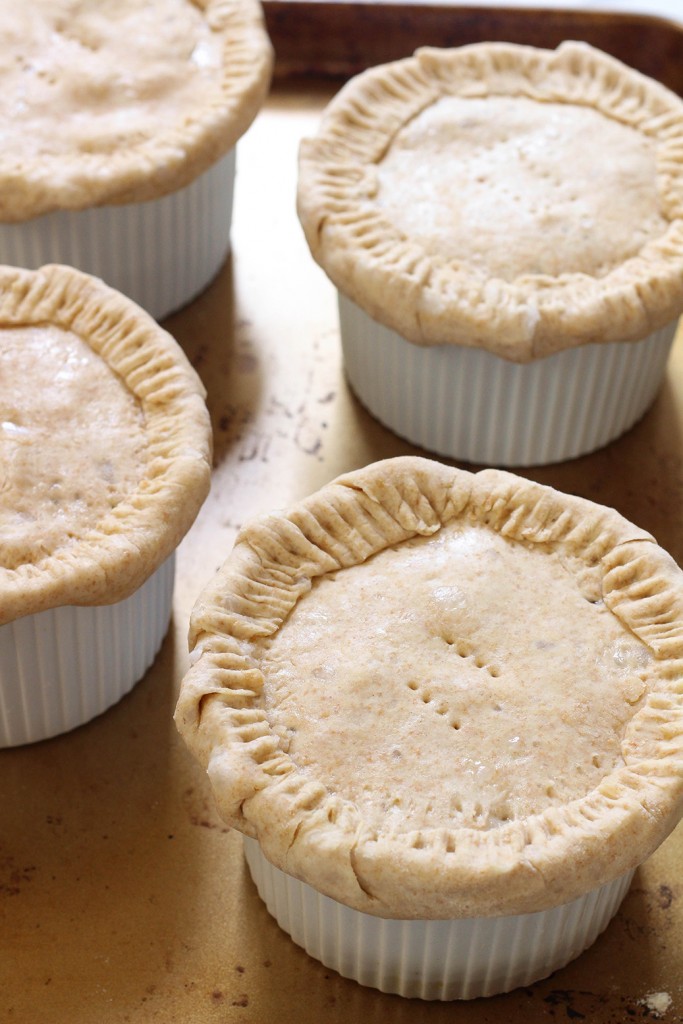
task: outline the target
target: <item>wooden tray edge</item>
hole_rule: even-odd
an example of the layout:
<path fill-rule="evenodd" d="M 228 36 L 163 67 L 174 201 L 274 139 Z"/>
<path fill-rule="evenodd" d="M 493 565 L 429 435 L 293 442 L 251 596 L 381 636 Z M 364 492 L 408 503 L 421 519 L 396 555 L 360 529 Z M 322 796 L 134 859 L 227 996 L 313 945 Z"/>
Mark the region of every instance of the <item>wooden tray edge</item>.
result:
<path fill-rule="evenodd" d="M 454 46 L 483 41 L 509 41 L 554 49 L 563 39 L 581 39 L 612 54 L 683 96 L 683 27 L 663 17 L 647 14 L 599 12 L 580 10 L 454 6 L 437 4 L 387 3 L 358 0 L 347 3 L 336 0 L 262 0 L 266 23 L 276 53 L 275 78 L 307 75 L 347 79 L 365 68 L 410 55 L 419 45 Z"/>

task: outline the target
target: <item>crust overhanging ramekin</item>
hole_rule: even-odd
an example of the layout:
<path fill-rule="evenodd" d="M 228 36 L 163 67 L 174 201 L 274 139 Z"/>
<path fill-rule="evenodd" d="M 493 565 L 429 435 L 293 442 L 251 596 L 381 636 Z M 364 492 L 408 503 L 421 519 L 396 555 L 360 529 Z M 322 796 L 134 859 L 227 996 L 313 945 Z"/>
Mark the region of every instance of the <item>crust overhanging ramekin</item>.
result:
<path fill-rule="evenodd" d="M 683 577 L 671 559 L 643 532 L 612 511 L 492 469 L 473 475 L 419 459 L 397 459 L 343 477 L 285 513 L 264 518 L 243 529 L 230 559 L 197 601 L 190 633 L 196 662 L 184 681 L 176 715 L 179 729 L 200 761 L 206 766 L 221 813 L 229 824 L 257 839 L 266 857 L 277 867 L 345 905 L 378 917 L 431 919 L 532 913 L 565 903 L 625 874 L 643 861 L 676 825 L 683 796 L 682 757 Z M 581 797 L 490 829 L 440 827 L 386 832 L 368 825 L 354 803 L 327 789 L 312 769 L 301 770 L 287 753 L 262 704 L 264 674 L 250 653 L 250 643 L 275 635 L 315 579 L 365 561 L 374 554 L 418 535 L 435 535 L 443 524 L 463 519 L 535 550 L 559 552 L 569 569 L 651 653 L 653 664 L 649 693 L 629 723 L 622 761 Z"/>
<path fill-rule="evenodd" d="M 99 356 L 135 399 L 141 411 L 146 447 L 142 473 L 137 487 L 85 529 L 82 535 L 68 537 L 36 560 L 7 560 L 0 567 L 1 676 L 6 696 L 2 698 L 0 739 L 1 743 L 29 742 L 76 725 L 109 706 L 133 685 L 150 664 L 167 629 L 171 609 L 174 551 L 194 520 L 210 486 L 211 430 L 202 384 L 176 342 L 138 307 L 100 281 L 67 267 L 48 266 L 36 272 L 0 267 L 0 329 L 50 326 L 74 335 Z M 114 630 L 120 643 L 111 647 Z"/>
<path fill-rule="evenodd" d="M 138 203 L 157 198 L 188 185 L 233 147 L 254 119 L 268 89 L 273 52 L 264 30 L 261 8 L 255 0 L 205 0 L 189 7 L 205 21 L 210 38 L 215 41 L 221 62 L 205 93 L 184 117 L 174 118 L 169 110 L 161 123 L 153 119 L 153 101 L 150 108 L 150 124 L 147 133 L 132 140 L 130 144 L 104 150 L 104 141 L 89 149 L 85 138 L 81 151 L 67 152 L 58 143 L 53 153 L 47 145 L 34 161 L 28 157 L 19 163 L 16 153 L 7 147 L 0 156 L 0 220 L 5 223 L 29 219 L 56 210 L 77 210 L 104 204 Z M 47 27 L 57 38 L 79 40 L 78 12 L 55 12 L 48 4 L 46 10 L 56 23 L 36 26 L 36 40 Z M 86 23 L 83 27 L 84 41 L 79 51 L 88 55 L 88 32 L 95 32 L 94 49 L 102 45 L 95 35 L 103 26 Z M 195 61 L 191 39 L 185 40 L 188 68 L 201 69 L 204 60 L 200 54 Z M 142 82 L 153 99 L 155 89 L 159 89 L 163 100 L 164 83 Z M 96 104 L 104 84 L 96 81 L 90 102 Z M 135 52 L 136 39 L 130 38 L 118 42 Z M 105 31 L 116 37 L 117 25 L 105 23 Z M 119 102 L 129 102 L 129 94 L 124 90 Z M 133 8 L 133 13 L 150 18 L 150 14 Z M 73 88 L 88 86 L 87 76 L 85 82 L 76 82 Z M 141 22 L 148 35 L 152 31 L 148 22 Z M 10 35 L 13 25 L 9 19 L 5 27 Z M 12 94 L 5 96 L 11 110 Z M 30 17 L 41 18 L 37 8 Z M 48 78 L 44 86 L 47 91 L 52 85 Z M 59 141 L 59 124 L 53 128 Z M 84 63 L 84 75 L 92 66 Z M 34 41 L 29 37 L 23 43 L 27 46 Z M 64 49 L 64 60 L 70 51 Z"/>
<path fill-rule="evenodd" d="M 327 107 L 316 137 L 304 140 L 300 148 L 298 210 L 311 253 L 337 287 L 347 306 L 356 306 L 360 323 L 341 322 L 349 382 L 372 413 L 402 436 L 451 457 L 509 465 L 554 461 L 597 448 L 632 425 L 652 402 L 652 393 L 631 408 L 630 386 L 620 390 L 627 413 L 621 422 L 601 421 L 578 442 L 586 417 L 570 424 L 568 446 L 557 445 L 555 437 L 566 425 L 566 416 L 554 420 L 552 408 L 545 409 L 532 428 L 548 434 L 535 451 L 522 441 L 502 446 L 471 444 L 482 409 L 468 416 L 468 394 L 495 390 L 488 362 L 472 367 L 479 354 L 498 357 L 504 391 L 522 389 L 521 409 L 539 406 L 539 386 L 524 382 L 526 368 L 550 357 L 572 365 L 572 350 L 612 346 L 625 361 L 631 352 L 625 343 L 640 342 L 667 329 L 672 340 L 676 319 L 683 309 L 683 102 L 664 87 L 583 43 L 563 43 L 555 52 L 508 44 L 483 43 L 451 50 L 421 49 L 413 57 L 367 71 L 349 82 Z M 655 148 L 654 186 L 663 226 L 604 267 L 553 270 L 525 265 L 509 275 L 476 262 L 467 251 L 457 256 L 442 249 L 427 215 L 426 242 L 401 223 L 385 195 L 380 170 L 399 136 L 442 102 L 527 102 L 541 108 L 584 110 Z M 392 351 L 381 330 L 397 335 L 418 362 L 427 346 L 434 360 L 441 346 L 447 357 L 435 372 L 426 369 L 418 387 L 407 385 L 396 412 L 380 381 L 389 374 L 411 376 L 407 358 Z M 515 261 L 518 241 L 491 193 L 486 226 L 500 224 L 499 242 Z M 454 169 L 469 164 L 458 148 L 460 125 L 454 125 L 451 146 L 423 161 L 428 181 L 430 161 L 449 160 Z M 594 154 L 598 182 L 605 148 L 595 127 L 593 139 L 578 144 Z M 594 420 L 598 414 L 590 383 L 606 370 L 596 364 L 583 391 Z M 588 252 L 592 237 L 610 235 L 610 225 L 597 222 L 585 234 Z M 488 415 L 495 431 L 499 404 L 505 410 L 505 393 L 489 402 Z M 573 163 L 568 158 L 556 172 L 571 185 Z M 562 266 L 561 240 L 548 257 Z M 530 219 L 540 215 L 522 190 Z M 499 172 L 503 177 L 519 154 L 512 153 Z M 420 416 L 431 418 L 433 429 L 419 429 Z M 508 422 L 500 422 L 498 433 L 510 437 Z M 561 382 L 568 370 L 559 364 L 555 371 Z M 538 219 L 539 250 L 543 239 L 542 222 Z M 461 375 L 452 392 L 448 382 Z M 445 187 L 440 177 L 433 194 Z M 404 206 L 410 206 L 408 182 Z M 485 206 L 484 184 L 479 205 Z"/>
<path fill-rule="evenodd" d="M 264 101 L 270 81 L 272 53 L 258 0 L 209 0 L 197 5 L 183 1 L 158 6 L 159 30 L 154 33 L 155 6 L 122 5 L 113 21 L 94 8 L 57 10 L 51 5 L 6 13 L 6 51 L 17 50 L 17 61 L 9 63 L 2 81 L 8 131 L 16 122 L 16 92 L 26 88 L 18 127 L 24 139 L 38 139 L 23 151 L 9 144 L 0 155 L 0 262 L 36 269 L 46 263 L 66 263 L 101 277 L 159 318 L 190 301 L 216 275 L 229 249 L 236 143 L 250 125 Z M 189 18 L 186 32 L 174 27 L 174 19 Z"/>

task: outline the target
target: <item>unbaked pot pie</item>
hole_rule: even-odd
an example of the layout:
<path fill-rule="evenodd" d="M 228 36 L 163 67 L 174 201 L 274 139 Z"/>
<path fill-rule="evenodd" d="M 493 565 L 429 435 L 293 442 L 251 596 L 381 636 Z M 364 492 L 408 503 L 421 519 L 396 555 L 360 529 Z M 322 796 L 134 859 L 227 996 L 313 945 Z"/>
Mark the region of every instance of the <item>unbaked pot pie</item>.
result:
<path fill-rule="evenodd" d="M 218 271 L 229 248 L 236 143 L 252 122 L 264 100 L 270 80 L 272 55 L 258 0 L 39 0 L 23 5 L 0 0 L 0 116 L 3 144 L 0 154 L 0 262 L 33 268 L 52 262 L 70 264 L 102 278 L 159 318 L 198 295 Z"/>
<path fill-rule="evenodd" d="M 227 824 L 244 833 L 249 867 L 268 908 L 294 940 L 339 973 L 383 990 L 432 999 L 468 998 L 503 991 L 545 976 L 585 950 L 614 915 L 636 869 L 680 820 L 683 797 L 683 573 L 650 536 L 614 511 L 492 468 L 473 474 L 423 459 L 400 457 L 342 476 L 286 511 L 260 518 L 242 528 L 231 556 L 197 601 L 190 626 L 193 665 L 183 682 L 176 714 L 179 731 L 207 771 L 218 807 Z"/>
<path fill-rule="evenodd" d="M 417 444 L 457 459 L 501 465 L 548 463 L 588 452 L 619 436 L 648 409 L 660 385 L 683 300 L 683 100 L 661 85 L 584 43 L 566 42 L 553 51 L 504 43 L 481 43 L 454 49 L 421 49 L 411 58 L 371 69 L 351 80 L 328 105 L 316 136 L 301 142 L 297 209 L 312 253 L 338 289 L 345 370 L 356 396 L 386 425 Z"/>
<path fill-rule="evenodd" d="M 30 742 L 61 733 L 94 717 L 127 693 L 153 661 L 169 625 L 173 590 L 175 549 L 193 522 L 208 491 L 211 459 L 211 431 L 203 386 L 178 345 L 148 314 L 100 281 L 67 267 L 47 266 L 36 272 L 0 267 L 0 747 Z"/>

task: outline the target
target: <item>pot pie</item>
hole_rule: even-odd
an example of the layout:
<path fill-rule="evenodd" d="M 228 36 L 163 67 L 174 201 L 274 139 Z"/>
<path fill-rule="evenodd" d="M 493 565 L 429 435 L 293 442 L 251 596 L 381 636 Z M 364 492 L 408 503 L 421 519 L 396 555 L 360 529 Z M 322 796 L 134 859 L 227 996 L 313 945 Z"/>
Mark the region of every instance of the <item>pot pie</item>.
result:
<path fill-rule="evenodd" d="M 98 714 L 129 690 L 150 664 L 167 630 L 171 609 L 174 551 L 194 520 L 210 487 L 211 430 L 202 384 L 175 341 L 137 306 L 99 281 L 68 267 L 48 266 L 36 272 L 0 267 L 0 454 L 0 745 L 28 742 L 64 731 Z"/>
<path fill-rule="evenodd" d="M 94 0 L 38 0 L 26 6 L 3 0 L 0 4 L 0 112 L 4 143 L 0 159 L 0 262 L 36 267 L 48 262 L 70 263 L 103 278 L 159 317 L 188 301 L 216 274 L 228 250 L 236 142 L 251 124 L 266 95 L 273 58 L 257 0 Z"/>
<path fill-rule="evenodd" d="M 568 41 L 553 51 L 504 43 L 481 43 L 454 49 L 421 49 L 413 57 L 371 69 L 351 80 L 328 105 L 316 136 L 301 142 L 297 209 L 312 253 L 338 289 L 346 374 L 357 396 L 381 421 L 413 442 L 455 458 L 506 465 L 542 463 L 572 457 L 605 444 L 631 426 L 651 404 L 661 380 L 683 301 L 683 101 L 668 89 L 588 45 Z"/>
<path fill-rule="evenodd" d="M 258 519 L 241 529 L 233 553 L 195 605 L 190 632 L 194 663 L 182 685 L 175 721 L 208 775 L 224 821 L 245 834 L 249 866 L 269 909 L 292 936 L 328 966 L 368 984 L 409 996 L 448 998 L 493 994 L 544 976 L 584 950 L 613 916 L 635 869 L 677 825 L 683 803 L 683 574 L 653 538 L 611 510 L 494 469 L 474 474 L 415 457 L 391 459 L 343 476 L 288 510 Z"/>

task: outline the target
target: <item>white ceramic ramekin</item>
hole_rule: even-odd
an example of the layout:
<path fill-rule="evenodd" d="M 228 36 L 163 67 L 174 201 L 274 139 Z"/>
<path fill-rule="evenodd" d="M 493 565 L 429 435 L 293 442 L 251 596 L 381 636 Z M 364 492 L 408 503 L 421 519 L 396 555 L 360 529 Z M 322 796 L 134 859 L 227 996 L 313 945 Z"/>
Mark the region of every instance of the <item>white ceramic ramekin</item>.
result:
<path fill-rule="evenodd" d="M 388 993 L 431 1000 L 469 999 L 499 994 L 540 980 L 568 963 L 589 947 L 615 915 L 630 885 L 633 871 L 567 904 L 546 911 L 515 916 L 450 920 L 386 920 L 346 907 L 268 863 L 255 840 L 244 837 L 246 861 L 261 898 L 282 929 L 310 955 L 343 976 Z"/>
<path fill-rule="evenodd" d="M 169 625 L 174 584 L 175 555 L 173 553 L 130 597 L 111 605 L 58 607 L 23 617 L 0 626 L 0 748 L 38 741 L 67 731 L 87 722 L 120 700 L 143 676 L 155 658 Z"/>
<path fill-rule="evenodd" d="M 567 349 L 527 364 L 516 364 L 482 349 L 447 345 L 418 347 L 376 321 L 340 292 L 339 299 L 341 333 L 345 371 L 351 387 L 365 407 L 387 427 L 413 443 L 441 455 L 468 462 L 505 466 L 530 466 L 562 461 L 596 450 L 623 434 L 641 418 L 653 401 L 662 382 L 678 322 L 671 323 L 641 341 L 589 344 Z"/>
<path fill-rule="evenodd" d="M 66 264 L 96 276 L 137 303 L 158 320 L 186 304 L 207 287 L 219 271 L 229 251 L 235 170 L 235 152 L 234 148 L 187 186 L 160 198 L 138 203 L 94 207 L 73 211 L 57 211 L 23 222 L 0 224 L 0 263 L 31 269 L 52 263 Z"/>

